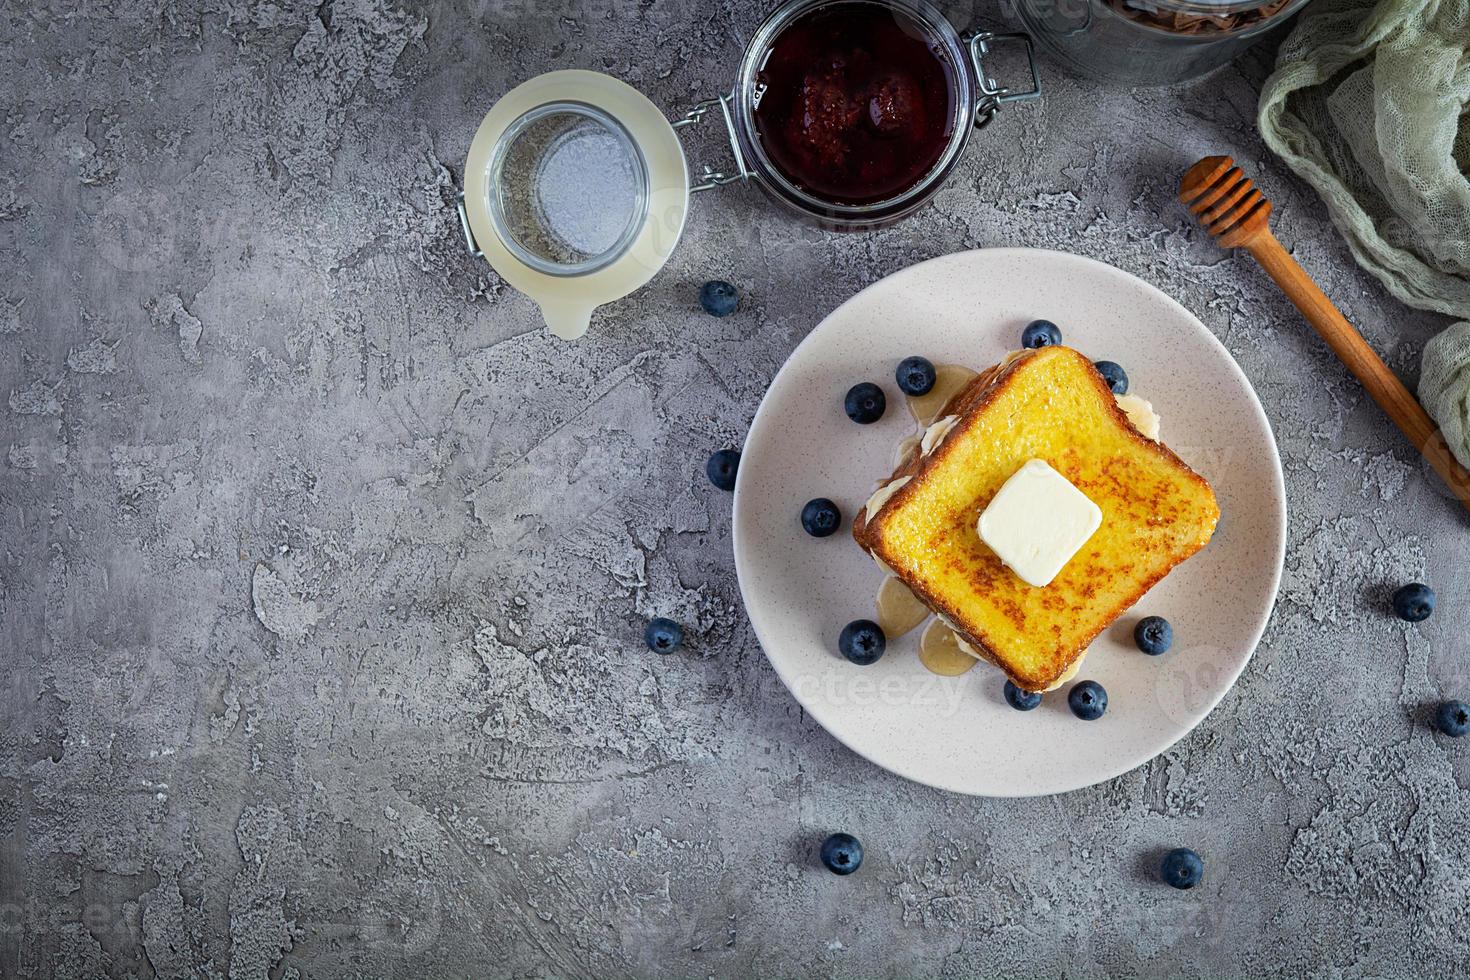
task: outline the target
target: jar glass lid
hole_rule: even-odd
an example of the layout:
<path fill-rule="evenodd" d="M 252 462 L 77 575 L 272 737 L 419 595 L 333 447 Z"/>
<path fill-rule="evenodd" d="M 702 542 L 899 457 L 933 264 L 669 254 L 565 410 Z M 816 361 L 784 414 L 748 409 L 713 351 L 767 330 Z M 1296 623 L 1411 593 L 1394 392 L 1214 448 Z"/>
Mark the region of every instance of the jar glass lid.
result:
<path fill-rule="evenodd" d="M 491 154 L 489 178 L 490 215 L 497 232 L 517 258 L 544 274 L 564 276 L 582 275 L 604 267 L 628 250 L 648 210 L 648 172 L 643 156 L 624 127 L 614 117 L 588 104 L 558 102 L 540 106 L 521 117 L 503 134 Z"/>

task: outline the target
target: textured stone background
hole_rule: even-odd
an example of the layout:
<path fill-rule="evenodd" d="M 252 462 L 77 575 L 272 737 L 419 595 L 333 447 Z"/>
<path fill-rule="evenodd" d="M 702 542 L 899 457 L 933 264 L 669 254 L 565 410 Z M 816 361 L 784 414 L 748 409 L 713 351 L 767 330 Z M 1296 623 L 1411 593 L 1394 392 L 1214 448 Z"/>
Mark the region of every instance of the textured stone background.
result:
<path fill-rule="evenodd" d="M 4 135 L 0 148 L 0 955 L 0 976 L 626 975 L 1218 974 L 1445 975 L 1470 967 L 1470 749 L 1429 732 L 1422 706 L 1470 686 L 1466 528 L 1403 443 L 1248 260 L 1217 253 L 1170 199 L 1177 173 L 1198 154 L 1232 152 L 1279 203 L 1278 233 L 1405 377 L 1441 319 L 1404 310 L 1352 265 L 1316 201 L 1266 156 L 1251 123 L 1264 54 L 1180 91 L 1105 92 L 1051 70 L 1046 100 L 1004 112 L 931 207 L 888 232 L 833 238 L 781 218 L 751 188 L 698 197 L 682 248 L 648 289 L 606 311 L 575 347 L 547 339 L 534 308 L 463 251 L 451 205 L 459 164 L 483 111 L 516 81 L 555 67 L 603 68 L 642 88 L 671 114 L 722 87 L 760 13 L 755 3 L 552 3 L 245 0 L 9 1 L 0 6 Z M 1001 243 L 1064 248 L 1120 265 L 1178 297 L 1228 345 L 1258 388 L 1280 438 L 1291 499 L 1290 555 L 1275 620 L 1240 684 L 1204 724 L 1167 754 L 1111 783 L 1058 798 L 1002 802 L 960 798 L 903 782 L 856 758 L 810 722 L 774 677 L 744 620 L 730 558 L 729 501 L 700 472 L 710 449 L 740 442 L 765 386 L 789 351 L 829 309 L 873 280 L 928 256 Z M 1161 887 L 1149 872 L 1161 849 L 1185 842 L 1208 858 L 1207 883 L 1187 895 Z M 1439 588 L 1441 614 L 1410 629 L 1383 614 L 1386 589 L 1416 577 Z M 849 880 L 814 867 L 814 842 L 839 827 L 865 838 L 869 863 Z M 741 312 L 717 321 L 696 311 L 696 284 L 716 275 L 743 286 Z M 688 648 L 661 660 L 641 646 L 642 622 L 658 613 L 686 623 Z"/>

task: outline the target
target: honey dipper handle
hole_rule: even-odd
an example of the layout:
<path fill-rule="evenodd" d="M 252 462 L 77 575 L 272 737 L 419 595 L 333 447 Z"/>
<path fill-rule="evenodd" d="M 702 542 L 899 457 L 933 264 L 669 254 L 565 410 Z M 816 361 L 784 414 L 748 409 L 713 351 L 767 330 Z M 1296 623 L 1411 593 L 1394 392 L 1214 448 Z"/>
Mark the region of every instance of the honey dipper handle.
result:
<path fill-rule="evenodd" d="M 1442 433 L 1414 396 L 1271 233 L 1264 226 L 1261 232 L 1242 243 L 1252 254 L 1338 357 L 1358 379 L 1370 395 L 1401 429 L 1463 505 L 1470 511 L 1470 473 L 1456 461 Z"/>

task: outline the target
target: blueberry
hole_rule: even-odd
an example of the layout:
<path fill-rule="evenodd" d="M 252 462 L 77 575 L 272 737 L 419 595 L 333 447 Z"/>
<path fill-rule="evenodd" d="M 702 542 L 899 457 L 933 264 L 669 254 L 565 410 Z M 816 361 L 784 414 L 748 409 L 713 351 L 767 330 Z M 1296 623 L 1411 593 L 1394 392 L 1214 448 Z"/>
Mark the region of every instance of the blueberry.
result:
<path fill-rule="evenodd" d="M 843 656 L 853 663 L 859 665 L 869 665 L 880 659 L 886 649 L 886 638 L 881 628 L 876 623 L 869 620 L 856 620 L 844 627 L 839 638 L 839 649 Z"/>
<path fill-rule="evenodd" d="M 921 396 L 932 390 L 937 378 L 936 370 L 932 362 L 921 356 L 911 356 L 900 363 L 896 371 L 896 382 L 901 391 L 908 395 Z"/>
<path fill-rule="evenodd" d="M 1187 890 L 1198 884 L 1203 875 L 1203 861 L 1197 853 L 1187 848 L 1175 848 L 1166 854 L 1161 863 L 1160 874 L 1163 881 L 1176 889 Z"/>
<path fill-rule="evenodd" d="M 1024 328 L 1021 340 L 1023 348 L 1032 349 L 1062 344 L 1062 336 L 1060 330 L 1053 322 L 1043 319 L 1033 321 Z"/>
<path fill-rule="evenodd" d="M 1128 377 L 1122 367 L 1113 361 L 1095 361 L 1095 366 L 1113 393 L 1119 395 L 1127 393 L 1129 385 Z"/>
<path fill-rule="evenodd" d="M 881 418 L 886 408 L 886 398 L 881 388 L 870 382 L 862 382 L 850 388 L 845 397 L 844 407 L 847 415 L 855 422 L 862 424 L 870 424 Z"/>
<path fill-rule="evenodd" d="M 683 632 L 681 626 L 669 619 L 660 617 L 651 620 L 645 630 L 645 641 L 648 647 L 655 652 L 663 654 L 670 653 L 681 645 L 683 640 Z"/>
<path fill-rule="evenodd" d="M 848 875 L 858 870 L 861 865 L 864 853 L 861 842 L 851 835 L 844 833 L 834 833 L 824 840 L 820 849 L 820 857 L 823 864 L 827 869 L 838 875 Z"/>
<path fill-rule="evenodd" d="M 1140 651 L 1151 656 L 1157 656 L 1166 652 L 1172 644 L 1173 632 L 1171 624 L 1163 617 L 1149 616 L 1140 620 L 1135 627 L 1134 634 L 1135 641 Z"/>
<path fill-rule="evenodd" d="M 1030 711 L 1037 707 L 1042 701 L 1042 694 L 1038 692 L 1028 692 L 1017 687 L 1008 679 L 1004 686 L 1004 698 L 1010 706 L 1019 711 Z"/>
<path fill-rule="evenodd" d="M 1451 737 L 1460 737 L 1470 733 L 1470 705 L 1457 700 L 1452 700 L 1444 703 L 1438 708 L 1435 718 L 1436 725 L 1441 732 Z"/>
<path fill-rule="evenodd" d="M 1432 589 L 1426 585 L 1418 583 L 1412 583 L 1397 590 L 1393 596 L 1392 603 L 1395 614 L 1405 621 L 1417 623 L 1425 620 L 1435 611 L 1436 597 Z"/>
<path fill-rule="evenodd" d="M 700 304 L 705 311 L 714 317 L 725 317 L 734 312 L 739 304 L 739 294 L 735 286 L 724 280 L 713 280 L 703 284 L 700 290 L 699 298 Z"/>
<path fill-rule="evenodd" d="M 837 531 L 841 523 L 841 512 L 835 503 L 827 498 L 816 498 L 807 502 L 801 513 L 801 522 L 805 532 L 814 537 L 826 537 Z"/>
<path fill-rule="evenodd" d="M 734 491 L 741 455 L 739 451 L 731 449 L 723 449 L 711 454 L 706 465 L 706 473 L 710 481 L 716 488 L 727 491 Z"/>
<path fill-rule="evenodd" d="M 1075 716 L 1086 721 L 1096 720 L 1102 717 L 1108 705 L 1108 696 L 1103 686 L 1094 681 L 1089 680 L 1076 683 L 1070 690 L 1068 696 L 1068 704 Z"/>

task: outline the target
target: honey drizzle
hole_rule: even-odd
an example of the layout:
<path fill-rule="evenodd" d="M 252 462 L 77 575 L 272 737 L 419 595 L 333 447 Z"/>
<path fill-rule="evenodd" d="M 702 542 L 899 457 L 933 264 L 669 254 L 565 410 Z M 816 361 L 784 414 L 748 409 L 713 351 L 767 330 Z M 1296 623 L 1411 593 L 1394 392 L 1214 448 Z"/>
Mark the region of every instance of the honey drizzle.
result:
<path fill-rule="evenodd" d="M 910 632 L 931 615 L 930 610 L 919 601 L 902 581 L 894 576 L 888 576 L 881 585 L 876 597 L 877 620 L 885 635 L 890 640 Z"/>
<path fill-rule="evenodd" d="M 979 373 L 961 365 L 944 364 L 936 367 L 936 382 L 929 392 L 920 396 L 906 396 L 907 405 L 912 415 L 919 424 L 926 427 L 938 419 L 954 396 Z"/>
<path fill-rule="evenodd" d="M 929 671 L 942 676 L 959 676 L 973 668 L 979 662 L 959 647 L 958 638 L 954 631 L 940 619 L 935 618 L 925 630 L 921 637 L 918 658 Z"/>

